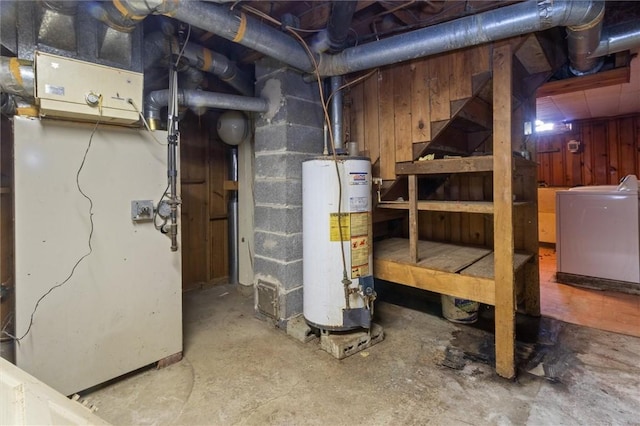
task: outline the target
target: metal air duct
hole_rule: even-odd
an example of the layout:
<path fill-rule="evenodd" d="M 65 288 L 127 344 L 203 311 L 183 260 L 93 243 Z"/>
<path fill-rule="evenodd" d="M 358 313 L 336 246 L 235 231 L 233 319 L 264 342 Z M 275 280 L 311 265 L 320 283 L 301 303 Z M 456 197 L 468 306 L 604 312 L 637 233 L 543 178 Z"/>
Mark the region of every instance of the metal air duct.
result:
<path fill-rule="evenodd" d="M 14 57 L 10 58 L 4 56 L 0 58 L 0 92 L 20 97 L 27 101 L 33 101 L 35 92 L 34 89 L 34 82 L 35 76 L 32 62 L 26 61 L 21 61 Z"/>
<path fill-rule="evenodd" d="M 378 41 L 346 49 L 338 55 L 321 54 L 318 59 L 320 74 L 324 76 L 341 75 L 467 47 L 559 26 L 578 26 L 593 21 L 594 9 L 599 11 L 601 2 L 560 0 L 529 0 L 406 33 Z M 303 47 L 291 37 L 242 13 L 238 15 L 224 7 L 216 4 L 189 1 L 169 2 L 161 0 L 119 0 L 129 15 L 165 14 L 238 43 L 304 71 L 313 72 L 313 66 Z"/>
<path fill-rule="evenodd" d="M 215 75 L 243 95 L 248 96 L 252 96 L 254 92 L 253 84 L 250 77 L 245 73 L 237 68 L 235 64 L 223 55 L 196 44 L 189 42 L 184 49 L 182 57 L 190 66 Z M 155 32 L 145 37 L 145 42 L 144 67 L 147 69 L 155 65 L 158 61 L 164 57 L 169 57 L 172 52 L 177 54 L 180 50 L 176 39 L 171 35 L 167 35 L 162 32 Z"/>
<path fill-rule="evenodd" d="M 339 52 L 344 48 L 346 43 L 349 29 L 357 5 L 357 1 L 333 1 L 332 6 L 332 11 L 327 24 L 326 28 L 317 34 L 311 44 L 315 52 L 324 52 L 328 50 L 332 52 Z"/>
<path fill-rule="evenodd" d="M 269 109 L 268 101 L 262 98 L 248 97 L 219 93 L 194 90 L 178 90 L 178 104 L 192 108 L 216 108 L 228 110 L 235 110 L 255 112 L 265 112 Z M 170 95 L 168 90 L 157 90 L 149 93 L 145 99 L 145 115 L 149 120 L 151 125 L 157 123 L 161 118 L 160 110 L 168 105 Z"/>
<path fill-rule="evenodd" d="M 633 50 L 640 47 L 640 24 L 637 20 L 603 28 L 599 44 L 589 57 L 592 58 L 603 56 L 627 50 Z"/>
<path fill-rule="evenodd" d="M 594 7 L 589 10 L 589 14 L 584 23 L 567 27 L 567 39 L 570 65 L 569 68 L 574 75 L 582 75 L 596 73 L 602 66 L 604 60 L 589 55 L 595 50 L 599 43 L 602 29 L 602 22 L 605 10 L 604 2 L 597 1 L 593 3 Z"/>

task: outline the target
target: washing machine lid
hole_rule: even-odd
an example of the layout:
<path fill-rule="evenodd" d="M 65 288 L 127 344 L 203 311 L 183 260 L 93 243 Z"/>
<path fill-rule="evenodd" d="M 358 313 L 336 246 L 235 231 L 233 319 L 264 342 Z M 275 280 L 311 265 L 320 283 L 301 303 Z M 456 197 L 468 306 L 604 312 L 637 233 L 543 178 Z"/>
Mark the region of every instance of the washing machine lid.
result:
<path fill-rule="evenodd" d="M 634 175 L 626 175 L 621 181 L 619 185 L 604 185 L 584 186 L 571 188 L 568 190 L 574 193 L 579 192 L 579 193 L 600 194 L 608 194 L 625 195 L 638 194 L 638 178 Z M 557 191 L 561 193 L 565 191 Z"/>

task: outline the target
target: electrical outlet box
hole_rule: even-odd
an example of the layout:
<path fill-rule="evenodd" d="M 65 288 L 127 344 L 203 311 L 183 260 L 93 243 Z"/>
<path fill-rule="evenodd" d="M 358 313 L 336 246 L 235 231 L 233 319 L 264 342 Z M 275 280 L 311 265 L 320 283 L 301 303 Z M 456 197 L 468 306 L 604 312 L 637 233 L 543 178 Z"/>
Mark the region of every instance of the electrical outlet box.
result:
<path fill-rule="evenodd" d="M 129 125 L 139 121 L 139 113 L 135 110 L 143 107 L 143 74 L 105 66 L 41 52 L 36 52 L 35 70 L 36 84 L 36 99 L 39 105 L 41 115 L 53 117 L 87 121 L 100 121 L 104 123 L 123 124 Z"/>
<path fill-rule="evenodd" d="M 131 202 L 131 218 L 133 222 L 144 222 L 153 220 L 154 214 L 154 206 L 152 200 L 135 200 Z"/>

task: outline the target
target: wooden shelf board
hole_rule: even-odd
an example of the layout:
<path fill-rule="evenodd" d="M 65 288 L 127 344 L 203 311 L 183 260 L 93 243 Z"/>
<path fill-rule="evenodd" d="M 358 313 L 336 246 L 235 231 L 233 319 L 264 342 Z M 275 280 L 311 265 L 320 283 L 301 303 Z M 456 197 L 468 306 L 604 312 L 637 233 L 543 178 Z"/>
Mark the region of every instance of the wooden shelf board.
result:
<path fill-rule="evenodd" d="M 472 213 L 493 214 L 494 211 L 493 202 L 489 201 L 462 201 L 428 200 L 422 200 L 417 203 L 419 211 L 438 211 L 457 212 Z M 385 201 L 378 204 L 378 208 L 404 210 L 409 210 L 409 202 L 405 201 Z M 513 203 L 514 207 L 530 206 L 531 202 L 518 201 Z"/>
<path fill-rule="evenodd" d="M 428 241 L 418 241 L 419 259 L 418 264 L 411 264 L 409 257 L 409 239 L 393 238 L 376 243 L 374 249 L 374 277 L 409 286 L 493 305 L 495 301 L 495 285 L 493 280 L 481 277 L 463 276 L 457 273 L 490 254 L 491 250 L 486 248 L 462 246 Z"/>
<path fill-rule="evenodd" d="M 396 175 L 414 175 L 439 174 L 460 173 L 489 172 L 493 170 L 493 155 L 485 155 L 481 156 L 475 156 L 410 162 L 396 163 Z M 517 156 L 514 157 L 514 165 L 516 168 L 527 167 L 537 167 L 536 162 Z"/>
<path fill-rule="evenodd" d="M 494 253 L 492 253 L 472 265 L 471 265 L 460 272 L 459 274 L 471 276 L 488 278 L 493 279 L 494 277 Z M 528 253 L 516 252 L 514 255 L 514 273 L 518 271 L 533 255 Z"/>
<path fill-rule="evenodd" d="M 0 194 L 10 194 L 11 192 L 11 188 L 7 187 L 0 187 Z"/>

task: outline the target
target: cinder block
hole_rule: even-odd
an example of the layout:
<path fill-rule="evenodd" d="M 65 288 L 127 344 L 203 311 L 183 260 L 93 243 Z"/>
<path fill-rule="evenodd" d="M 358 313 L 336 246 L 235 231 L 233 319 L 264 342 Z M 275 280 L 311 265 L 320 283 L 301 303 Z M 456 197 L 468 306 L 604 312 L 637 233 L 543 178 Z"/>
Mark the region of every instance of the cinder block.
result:
<path fill-rule="evenodd" d="M 254 246 L 255 254 L 264 257 L 270 258 L 284 262 L 289 262 L 302 259 L 302 233 L 287 234 L 259 231 L 255 231 L 254 236 Z"/>
<path fill-rule="evenodd" d="M 311 328 L 306 322 L 303 315 L 298 315 L 294 317 L 289 319 L 286 324 L 286 331 L 288 335 L 301 342 L 306 343 L 311 341 L 317 338 L 315 334 Z"/>
<path fill-rule="evenodd" d="M 255 230 L 285 233 L 298 233 L 302 232 L 302 207 L 268 206 L 260 205 L 256 205 L 254 209 L 254 228 Z"/>
<path fill-rule="evenodd" d="M 338 359 L 342 359 L 368 348 L 375 344 L 384 340 L 384 333 L 383 329 L 380 325 L 372 323 L 370 330 L 358 330 L 350 332 L 332 333 L 322 332 L 320 336 L 320 342 L 321 348 Z"/>
<path fill-rule="evenodd" d="M 302 162 L 307 159 L 313 156 L 309 154 L 286 152 L 278 153 L 256 153 L 255 160 L 255 178 L 297 179 L 300 180 L 302 176 Z"/>
<path fill-rule="evenodd" d="M 266 125 L 256 128 L 255 137 L 255 152 L 279 151 L 282 152 L 286 151 L 302 153 L 308 153 L 312 155 L 320 155 L 323 149 L 323 130 L 320 128 L 316 128 L 304 125 L 292 125 L 285 123 Z"/>
<path fill-rule="evenodd" d="M 254 182 L 254 195 L 256 204 L 261 205 L 275 205 L 300 207 L 302 204 L 302 187 L 301 180 L 297 179 L 274 179 L 256 178 Z"/>
<path fill-rule="evenodd" d="M 280 305 L 281 309 L 280 318 L 288 320 L 295 316 L 300 315 L 303 311 L 303 288 L 300 284 L 300 286 L 280 295 Z"/>
<path fill-rule="evenodd" d="M 276 282 L 280 283 L 281 287 L 285 292 L 302 286 L 303 280 L 303 273 L 302 258 L 288 262 L 283 262 L 278 260 L 265 257 L 256 254 L 254 257 L 254 270 L 256 276 L 264 276 L 267 281 Z"/>
<path fill-rule="evenodd" d="M 272 58 L 266 58 L 256 63 L 256 93 L 259 95 L 265 83 L 269 79 L 278 79 L 281 83 L 284 94 L 311 101 L 320 102 L 318 86 L 316 81 L 306 82 L 300 72 L 292 69 L 286 65 Z"/>

